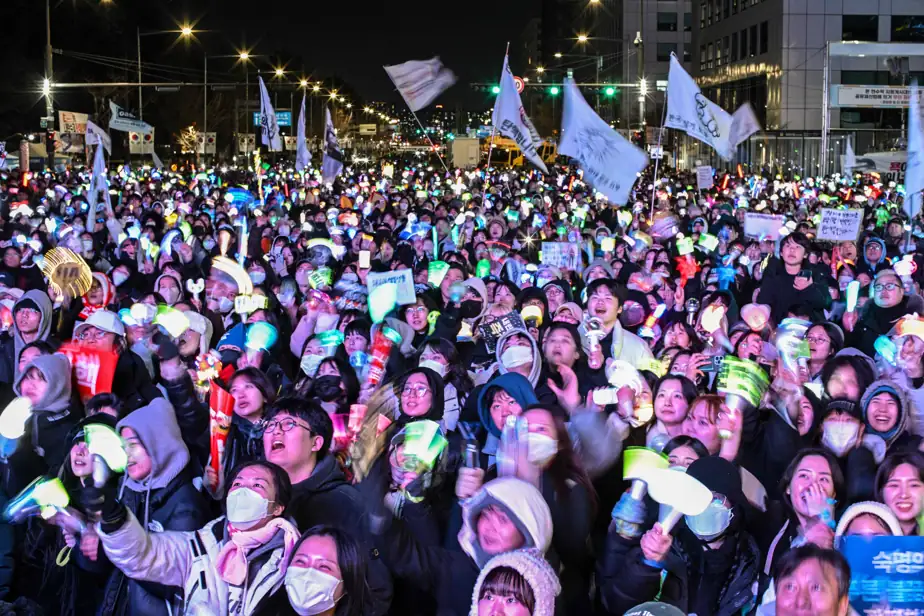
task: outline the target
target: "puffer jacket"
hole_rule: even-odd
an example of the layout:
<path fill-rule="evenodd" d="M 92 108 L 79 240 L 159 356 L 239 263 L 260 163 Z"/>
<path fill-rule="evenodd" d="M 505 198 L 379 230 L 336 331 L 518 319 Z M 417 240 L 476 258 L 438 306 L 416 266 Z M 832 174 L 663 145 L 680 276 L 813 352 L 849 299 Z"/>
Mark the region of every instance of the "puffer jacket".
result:
<path fill-rule="evenodd" d="M 146 533 L 135 516 L 129 512 L 128 518 L 121 528 L 110 534 L 98 530 L 106 555 L 115 566 L 132 579 L 179 587 L 184 589 L 183 614 L 229 614 L 229 586 L 218 574 L 216 565 L 220 549 L 228 540 L 224 516 L 212 521 L 198 531 Z M 248 553 L 248 575 L 242 599 L 243 605 L 235 614 L 250 616 L 259 613 L 262 605 L 284 585 L 283 559 L 284 555 L 283 533 L 281 529 L 269 543 Z"/>

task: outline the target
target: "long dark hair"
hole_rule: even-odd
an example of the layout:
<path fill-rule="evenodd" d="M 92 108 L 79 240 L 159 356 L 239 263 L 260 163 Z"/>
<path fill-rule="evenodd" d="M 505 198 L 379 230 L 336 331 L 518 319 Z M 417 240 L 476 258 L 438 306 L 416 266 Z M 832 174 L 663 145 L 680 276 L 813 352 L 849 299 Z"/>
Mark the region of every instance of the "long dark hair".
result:
<path fill-rule="evenodd" d="M 543 410 L 549 413 L 552 418 L 557 434 L 558 450 L 550 466 L 545 471 L 552 479 L 557 497 L 562 500 L 567 500 L 570 496 L 571 490 L 568 484 L 569 480 L 583 487 L 588 494 L 594 516 L 598 505 L 598 497 L 592 482 L 577 457 L 564 420 L 565 411 L 556 405 L 534 404 L 525 409 L 523 413 L 533 410 Z"/>
<path fill-rule="evenodd" d="M 917 470 L 919 479 L 924 478 L 924 455 L 916 451 L 905 451 L 888 455 L 878 469 L 875 480 L 875 494 L 878 501 L 884 503 L 883 490 L 893 472 L 902 464 L 908 464 Z"/>
<path fill-rule="evenodd" d="M 335 616 L 364 616 L 371 605 L 371 600 L 366 582 L 368 565 L 365 555 L 354 538 L 340 529 L 326 525 L 317 525 L 307 530 L 298 540 L 291 552 L 293 558 L 301 543 L 306 539 L 313 536 L 328 537 L 334 541 L 337 551 L 337 559 L 341 574 L 344 592 L 337 604 L 334 612 Z"/>
<path fill-rule="evenodd" d="M 432 348 L 446 359 L 448 366 L 447 371 L 443 379 L 445 383 L 453 385 L 457 391 L 460 407 L 464 404 L 464 400 L 468 397 L 474 387 L 473 383 L 460 359 L 456 346 L 445 338 L 430 338 L 422 346 L 416 357 L 418 363 L 423 352 L 428 346 Z"/>
<path fill-rule="evenodd" d="M 796 520 L 796 514 L 791 502 L 794 495 L 790 494 L 787 497 L 787 491 L 798 467 L 802 460 L 809 456 L 819 456 L 826 460 L 830 468 L 834 490 L 834 497 L 843 500 L 846 493 L 846 485 L 844 475 L 836 457 L 825 448 L 804 448 L 797 453 L 782 475 L 779 486 L 779 493 L 783 495 L 782 502 L 784 507 L 791 519 Z"/>

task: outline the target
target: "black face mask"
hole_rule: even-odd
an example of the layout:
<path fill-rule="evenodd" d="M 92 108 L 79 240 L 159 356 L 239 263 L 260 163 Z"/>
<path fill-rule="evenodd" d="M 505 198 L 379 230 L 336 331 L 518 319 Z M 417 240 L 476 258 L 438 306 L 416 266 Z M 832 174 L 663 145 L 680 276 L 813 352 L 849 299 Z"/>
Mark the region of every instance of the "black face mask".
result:
<path fill-rule="evenodd" d="M 483 303 L 479 300 L 470 299 L 462 302 L 460 306 L 460 316 L 467 319 L 474 318 L 478 316 L 481 312 Z"/>
<path fill-rule="evenodd" d="M 316 396 L 323 402 L 331 402 L 335 401 L 340 397 L 344 396 L 343 392 L 340 387 L 340 377 L 333 375 L 326 375 L 316 378 L 313 384 L 313 389 Z"/>

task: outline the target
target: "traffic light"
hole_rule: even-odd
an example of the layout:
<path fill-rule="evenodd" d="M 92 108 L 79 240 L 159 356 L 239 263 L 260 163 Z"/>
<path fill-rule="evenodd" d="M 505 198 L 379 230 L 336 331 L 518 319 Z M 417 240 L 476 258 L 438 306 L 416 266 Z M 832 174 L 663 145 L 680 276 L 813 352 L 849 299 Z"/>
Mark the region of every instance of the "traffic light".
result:
<path fill-rule="evenodd" d="M 497 85 L 496 85 L 491 88 L 492 93 L 496 95 L 500 93 L 500 87 Z"/>
<path fill-rule="evenodd" d="M 607 86 L 604 90 L 604 92 L 605 96 L 610 97 L 614 96 L 616 92 L 615 88 L 611 86 Z"/>
<path fill-rule="evenodd" d="M 560 91 L 559 87 L 555 86 L 551 86 L 548 91 L 551 96 L 557 96 L 560 92 Z"/>

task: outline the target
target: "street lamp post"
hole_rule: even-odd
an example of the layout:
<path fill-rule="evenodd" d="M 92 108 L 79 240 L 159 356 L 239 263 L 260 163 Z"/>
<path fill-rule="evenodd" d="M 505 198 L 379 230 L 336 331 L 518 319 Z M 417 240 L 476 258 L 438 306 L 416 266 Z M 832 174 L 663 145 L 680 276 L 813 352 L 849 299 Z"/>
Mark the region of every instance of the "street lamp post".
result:
<path fill-rule="evenodd" d="M 196 33 L 190 25 L 184 25 L 178 30 L 154 31 L 142 33 L 140 27 L 136 27 L 137 63 L 138 103 L 138 114 L 139 120 L 143 120 L 142 71 L 141 37 L 154 35 L 174 33 L 179 34 L 181 38 L 189 38 Z"/>
<path fill-rule="evenodd" d="M 49 138 L 54 128 L 54 116 L 53 103 L 51 93 L 51 86 L 53 77 L 51 35 L 51 11 L 50 0 L 46 0 L 46 38 L 45 61 L 45 80 L 43 86 L 45 97 L 46 119 L 46 163 L 48 167 L 53 169 L 54 165 L 54 146 L 53 139 Z"/>

